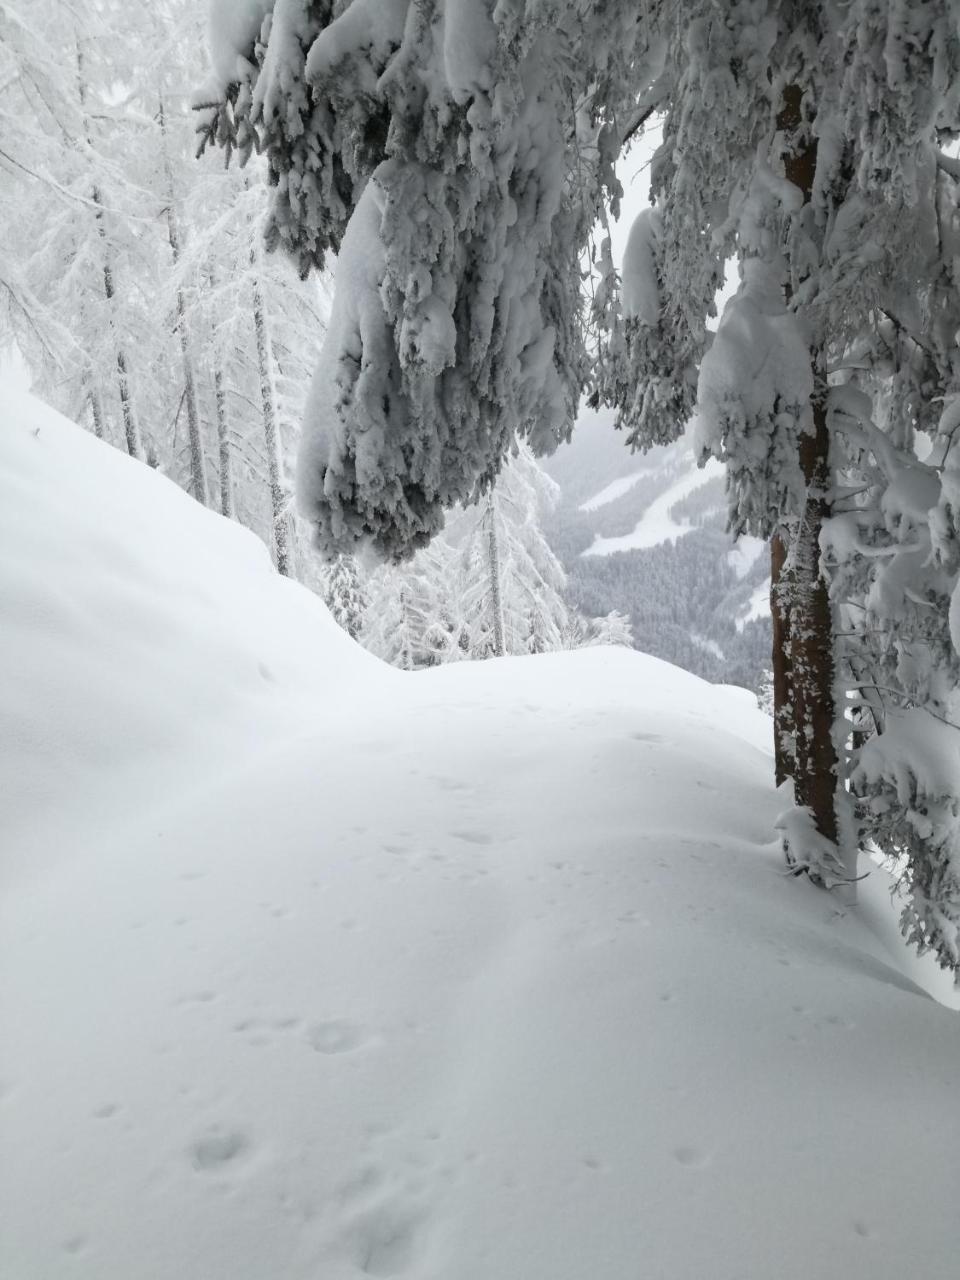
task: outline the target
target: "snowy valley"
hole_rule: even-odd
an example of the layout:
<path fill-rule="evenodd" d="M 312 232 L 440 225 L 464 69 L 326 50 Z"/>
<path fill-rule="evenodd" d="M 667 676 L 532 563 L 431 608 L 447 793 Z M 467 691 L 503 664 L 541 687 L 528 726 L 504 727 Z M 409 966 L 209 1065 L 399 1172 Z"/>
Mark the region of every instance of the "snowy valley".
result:
<path fill-rule="evenodd" d="M 722 469 L 717 463 L 699 469 L 686 441 L 632 454 L 614 425 L 613 414 L 581 410 L 572 440 L 543 462 L 544 470 L 559 484 L 559 501 L 544 517 L 544 532 L 567 572 L 567 597 L 571 608 L 591 618 L 617 610 L 630 618 L 634 646 L 712 681 L 735 684 L 757 691 L 770 664 L 769 557 L 762 543 L 746 535 L 735 543 L 725 531 L 726 516 Z"/>
<path fill-rule="evenodd" d="M 398 673 L 353 645 L 309 592 L 276 576 L 257 540 L 31 399 L 1 397 L 3 776 L 11 784 L 3 819 L 2 1273 L 9 1276 L 344 1280 L 364 1275 L 440 1280 L 580 1280 L 588 1276 L 867 1277 L 949 1272 L 955 1252 L 957 1001 L 947 978 L 903 949 L 885 875 L 874 869 L 851 908 L 786 876 L 771 830 L 782 802 L 770 786 L 770 723 L 746 691 L 710 685 L 651 657 L 611 648 Z"/>

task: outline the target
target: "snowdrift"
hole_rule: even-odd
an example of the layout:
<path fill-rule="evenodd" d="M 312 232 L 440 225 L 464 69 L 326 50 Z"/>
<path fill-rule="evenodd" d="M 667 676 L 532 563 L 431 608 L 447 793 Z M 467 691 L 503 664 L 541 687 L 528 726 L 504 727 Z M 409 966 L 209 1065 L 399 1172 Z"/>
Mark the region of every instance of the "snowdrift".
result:
<path fill-rule="evenodd" d="M 47 809 L 70 806 L 87 817 L 125 805 L 164 803 L 161 787 L 187 788 L 200 768 L 207 780 L 220 760 L 256 743 L 270 725 L 282 724 L 304 699 L 336 698 L 345 680 L 384 681 L 392 674 L 348 641 L 316 597 L 275 574 L 265 548 L 253 534 L 201 507 L 165 478 L 102 444 L 32 397 L 0 388 L 0 705 L 4 715 L 0 768 L 10 798 L 3 815 L 34 854 Z M 152 764 L 162 761 L 168 769 L 162 779 L 151 779 Z"/>
<path fill-rule="evenodd" d="M 2 1030 L 0 1273 L 22 1280 L 358 1280 L 623 1280 L 624 1276 L 763 1280 L 951 1274 L 956 1258 L 958 1017 L 922 993 L 875 931 L 892 929 L 893 913 L 867 881 L 869 918 L 784 875 L 770 835 L 780 804 L 770 785 L 769 726 L 743 691 L 712 687 L 660 661 L 611 649 L 454 667 L 408 676 L 383 669 L 350 644 L 309 594 L 276 578 L 255 541 L 32 402 L 4 403 L 0 448 L 2 515 L 3 773 Z"/>

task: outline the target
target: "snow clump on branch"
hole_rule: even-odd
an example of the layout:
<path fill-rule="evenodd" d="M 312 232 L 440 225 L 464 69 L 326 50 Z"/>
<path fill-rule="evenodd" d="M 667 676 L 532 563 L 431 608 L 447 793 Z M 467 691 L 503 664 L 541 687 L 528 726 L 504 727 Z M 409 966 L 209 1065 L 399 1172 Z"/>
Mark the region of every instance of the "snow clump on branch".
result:
<path fill-rule="evenodd" d="M 326 554 L 368 543 L 381 558 L 405 559 L 443 527 L 443 509 L 485 491 L 518 438 L 547 453 L 569 435 L 587 368 L 580 316 L 580 253 L 601 203 L 620 194 L 602 137 L 613 129 L 610 93 L 622 76 L 596 77 L 637 35 L 637 18 L 620 5 L 595 26 L 604 51 L 587 66 L 575 56 L 586 20 L 575 7 L 544 3 L 493 4 L 493 0 L 352 0 L 345 4 L 283 0 L 244 8 L 244 21 L 222 19 L 223 0 L 216 0 L 212 22 L 220 27 L 217 67 L 234 76 L 202 106 L 201 137 L 248 157 L 253 149 L 265 152 L 275 190 L 266 232 L 268 244 L 284 247 L 304 273 L 338 252 L 338 294 L 311 394 L 299 467 L 298 498 Z M 578 165 L 590 178 L 571 180 Z"/>

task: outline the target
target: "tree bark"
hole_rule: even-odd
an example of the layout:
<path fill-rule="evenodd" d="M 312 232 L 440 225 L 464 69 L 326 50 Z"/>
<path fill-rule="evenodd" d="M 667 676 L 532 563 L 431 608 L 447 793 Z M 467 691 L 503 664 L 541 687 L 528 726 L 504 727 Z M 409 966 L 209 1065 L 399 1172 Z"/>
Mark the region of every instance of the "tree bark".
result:
<path fill-rule="evenodd" d="M 505 653 L 504 623 L 500 574 L 499 548 L 496 532 L 496 516 L 494 495 L 492 489 L 487 499 L 488 541 L 488 565 L 490 577 L 490 592 L 493 627 L 494 651 L 495 656 L 502 657 Z"/>
<path fill-rule="evenodd" d="M 795 764 L 795 731 L 790 656 L 790 624 L 789 607 L 783 575 L 787 554 L 786 534 L 778 532 L 771 539 L 771 579 L 770 602 L 772 629 L 772 654 L 775 779 L 778 787 L 793 776 Z"/>
<path fill-rule="evenodd" d="M 230 519 L 235 519 L 235 507 L 233 483 L 232 452 L 229 436 L 228 422 L 226 410 L 226 396 L 221 368 L 217 367 L 214 373 L 214 381 L 219 457 L 220 510 L 222 515 Z"/>
<path fill-rule="evenodd" d="M 834 733 L 836 719 L 833 620 L 827 585 L 822 573 L 819 540 L 824 520 L 831 514 L 828 496 L 831 479 L 830 438 L 827 416 L 826 358 L 822 339 L 810 350 L 813 377 L 812 429 L 801 437 L 798 456 L 805 484 L 805 498 L 788 553 L 779 564 L 775 591 L 778 617 L 773 626 L 787 624 L 786 663 L 780 677 L 787 682 L 783 692 L 792 704 L 794 755 L 792 765 L 778 757 L 777 768 L 785 767 L 793 775 L 796 804 L 810 809 L 817 831 L 831 843 L 838 843 L 837 798 L 839 772 Z M 803 120 L 803 90 L 798 84 L 785 87 L 777 124 L 785 142 L 784 177 L 801 191 L 804 206 L 812 201 L 817 161 L 817 144 Z M 774 662 L 778 661 L 775 641 Z"/>
<path fill-rule="evenodd" d="M 290 576 L 289 545 L 285 496 L 282 480 L 282 469 L 273 372 L 273 354 L 257 269 L 256 251 L 251 249 L 250 262 L 254 269 L 253 280 L 254 322 L 256 336 L 266 450 L 267 455 L 273 522 L 273 533 L 277 568 L 280 573 Z"/>
<path fill-rule="evenodd" d="M 92 373 L 88 377 L 88 388 L 87 392 L 95 436 L 99 439 L 104 439 L 103 407 L 100 393 L 93 380 Z"/>

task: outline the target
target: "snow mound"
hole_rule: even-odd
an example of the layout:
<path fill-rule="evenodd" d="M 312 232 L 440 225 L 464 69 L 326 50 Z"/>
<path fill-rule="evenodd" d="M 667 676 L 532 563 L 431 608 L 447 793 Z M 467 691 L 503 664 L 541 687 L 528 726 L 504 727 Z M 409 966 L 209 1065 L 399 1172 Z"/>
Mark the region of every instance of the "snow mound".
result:
<path fill-rule="evenodd" d="M 782 803 L 770 787 L 769 725 L 745 691 L 715 686 L 633 651 L 606 648 L 394 674 L 352 648 L 313 598 L 276 578 L 257 544 L 148 473 L 24 400 L 2 430 L 4 671 L 3 770 L 36 805 L 45 843 L 0 898 L 3 1072 L 0 1081 L 0 1232 L 3 1275 L 71 1280 L 319 1280 L 585 1280 L 642 1275 L 754 1280 L 953 1273 L 956 1244 L 957 1063 L 960 1022 L 905 977 L 883 881 L 866 881 L 868 910 L 844 911 L 830 895 L 786 877 L 770 835 Z M 26 838 L 3 812 L 3 853 Z"/>
<path fill-rule="evenodd" d="M 112 807 L 128 785 L 149 783 L 149 764 L 177 756 L 184 786 L 197 767 L 208 772 L 223 752 L 254 741 L 304 700 L 331 694 L 353 680 L 386 679 L 390 673 L 348 641 L 316 596 L 276 575 L 264 546 L 251 533 L 199 506 L 167 479 L 107 446 L 25 393 L 0 389 L 0 703 L 4 717 L 0 771 L 9 790 L 4 819 L 31 849 L 48 808 L 73 804 L 87 815 L 94 800 Z"/>

